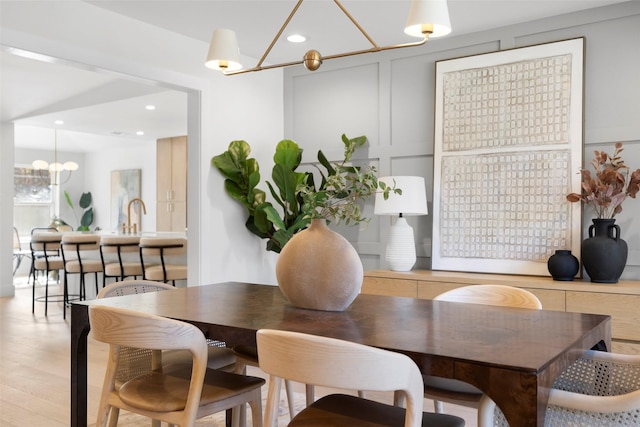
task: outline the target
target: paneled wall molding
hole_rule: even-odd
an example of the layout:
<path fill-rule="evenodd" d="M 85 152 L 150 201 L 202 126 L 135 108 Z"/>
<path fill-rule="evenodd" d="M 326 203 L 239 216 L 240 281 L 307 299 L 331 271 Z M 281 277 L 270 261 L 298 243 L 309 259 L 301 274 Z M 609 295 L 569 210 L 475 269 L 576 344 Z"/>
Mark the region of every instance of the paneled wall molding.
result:
<path fill-rule="evenodd" d="M 371 163 L 376 164 L 381 175 L 422 175 L 427 183 L 427 199 L 432 209 L 434 106 L 435 66 L 436 61 L 582 37 L 586 37 L 585 76 L 584 158 L 587 164 L 594 148 L 611 150 L 615 141 L 625 141 L 625 159 L 630 166 L 637 168 L 632 159 L 640 159 L 640 126 L 633 112 L 637 110 L 635 100 L 640 98 L 640 86 L 636 73 L 640 66 L 636 40 L 640 40 L 640 2 L 632 1 L 581 12 L 513 25 L 479 33 L 454 35 L 433 41 L 422 48 L 388 52 L 333 61 L 313 74 L 299 67 L 284 70 L 285 137 L 294 139 L 305 147 L 305 161 L 315 161 L 316 148 L 309 148 L 306 141 L 323 141 L 323 151 L 329 156 L 330 151 L 324 149 L 342 133 L 368 135 L 370 145 L 366 154 Z M 387 268 L 383 259 L 388 232 L 393 220 L 387 217 L 374 218 L 367 228 L 355 230 L 345 227 L 338 230 L 357 247 L 366 269 Z M 640 279 L 635 252 L 639 250 L 640 218 L 631 217 L 636 200 L 632 200 L 619 219 L 626 224 L 622 237 L 630 243 L 629 267 L 622 276 L 627 279 Z M 432 215 L 407 218 L 414 230 L 418 260 L 415 268 L 430 268 L 430 248 L 432 233 Z M 373 201 L 364 207 L 366 212 L 373 212 Z M 590 218 L 586 214 L 582 229 Z"/>

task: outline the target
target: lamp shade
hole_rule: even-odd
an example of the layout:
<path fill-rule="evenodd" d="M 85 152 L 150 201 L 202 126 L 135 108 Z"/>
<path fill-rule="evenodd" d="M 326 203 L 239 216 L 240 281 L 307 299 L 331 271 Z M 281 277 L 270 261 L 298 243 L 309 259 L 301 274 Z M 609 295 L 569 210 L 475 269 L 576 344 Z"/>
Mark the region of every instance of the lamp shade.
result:
<path fill-rule="evenodd" d="M 380 177 L 378 180 L 383 182 L 389 186 L 394 186 L 402 190 L 402 194 L 400 195 L 391 192 L 387 200 L 385 200 L 382 193 L 376 193 L 374 214 L 379 215 L 397 215 L 402 214 L 403 216 L 414 215 L 424 215 L 428 214 L 425 185 L 424 177 L 415 176 L 389 176 L 387 177 Z"/>
<path fill-rule="evenodd" d="M 447 4 L 446 0 L 412 0 L 410 11 L 406 26 L 404 32 L 410 36 L 419 37 L 438 37 L 448 35 L 451 31 L 451 27 Z"/>
<path fill-rule="evenodd" d="M 214 70 L 233 71 L 241 69 L 239 50 L 236 35 L 234 31 L 227 29 L 216 29 L 213 33 L 205 66 Z"/>

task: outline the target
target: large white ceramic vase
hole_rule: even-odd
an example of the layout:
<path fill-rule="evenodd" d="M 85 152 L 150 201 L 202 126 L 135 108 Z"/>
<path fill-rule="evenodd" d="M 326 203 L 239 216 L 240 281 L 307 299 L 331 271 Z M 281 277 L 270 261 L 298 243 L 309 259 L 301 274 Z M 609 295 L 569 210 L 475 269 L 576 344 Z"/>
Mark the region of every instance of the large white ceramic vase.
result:
<path fill-rule="evenodd" d="M 310 227 L 294 235 L 281 251 L 276 266 L 276 275 L 280 289 L 292 305 L 301 308 L 329 311 L 343 311 L 350 305 L 360 292 L 364 274 L 362 263 L 358 254 L 348 240 L 328 227 L 325 220 L 316 219 L 311 222 Z"/>

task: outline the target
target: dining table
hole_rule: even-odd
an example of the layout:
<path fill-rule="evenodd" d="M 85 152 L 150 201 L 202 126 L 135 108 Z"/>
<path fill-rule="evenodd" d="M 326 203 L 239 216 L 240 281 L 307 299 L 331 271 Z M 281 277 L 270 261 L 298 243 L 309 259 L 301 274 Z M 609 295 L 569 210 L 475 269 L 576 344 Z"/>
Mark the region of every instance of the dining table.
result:
<path fill-rule="evenodd" d="M 256 345 L 256 331 L 265 328 L 301 332 L 340 339 L 402 353 L 414 360 L 422 374 L 461 380 L 476 386 L 492 399 L 501 409 L 512 427 L 543 426 L 549 392 L 556 377 L 587 350 L 599 345 L 610 349 L 611 337 L 611 316 L 544 310 L 535 310 L 427 300 L 413 298 L 360 294 L 346 310 L 338 312 L 303 309 L 292 306 L 276 286 L 236 282 L 177 288 L 173 290 L 86 301 L 73 301 L 71 311 L 71 427 L 87 426 L 87 343 L 90 329 L 89 308 L 96 304 L 125 308 L 191 323 L 203 331 L 205 337 L 225 342 L 228 346 L 243 345 Z"/>

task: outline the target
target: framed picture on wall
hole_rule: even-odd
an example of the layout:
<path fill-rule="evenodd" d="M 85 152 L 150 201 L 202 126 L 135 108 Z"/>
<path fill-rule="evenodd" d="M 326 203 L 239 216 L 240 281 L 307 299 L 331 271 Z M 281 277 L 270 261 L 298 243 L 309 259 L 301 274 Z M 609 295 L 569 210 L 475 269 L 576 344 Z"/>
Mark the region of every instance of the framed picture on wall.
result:
<path fill-rule="evenodd" d="M 435 132 L 434 139 L 434 193 L 432 269 L 443 270 L 534 275 L 548 275 L 547 260 L 556 250 L 567 249 L 580 259 L 581 227 L 581 204 L 569 203 L 565 198 L 568 193 L 580 191 L 580 175 L 583 147 L 583 75 L 584 39 L 579 38 L 570 40 L 436 62 Z"/>
<path fill-rule="evenodd" d="M 139 203 L 134 203 L 131 208 L 131 218 L 127 217 L 128 213 L 127 210 L 129 201 L 135 198 L 141 197 L 141 169 L 131 169 L 127 170 L 115 170 L 111 172 L 110 217 L 111 219 L 110 224 L 112 232 L 122 230 L 122 225 L 127 224 L 129 219 L 131 224 L 139 224 L 141 230 L 141 222 L 140 207 Z"/>

